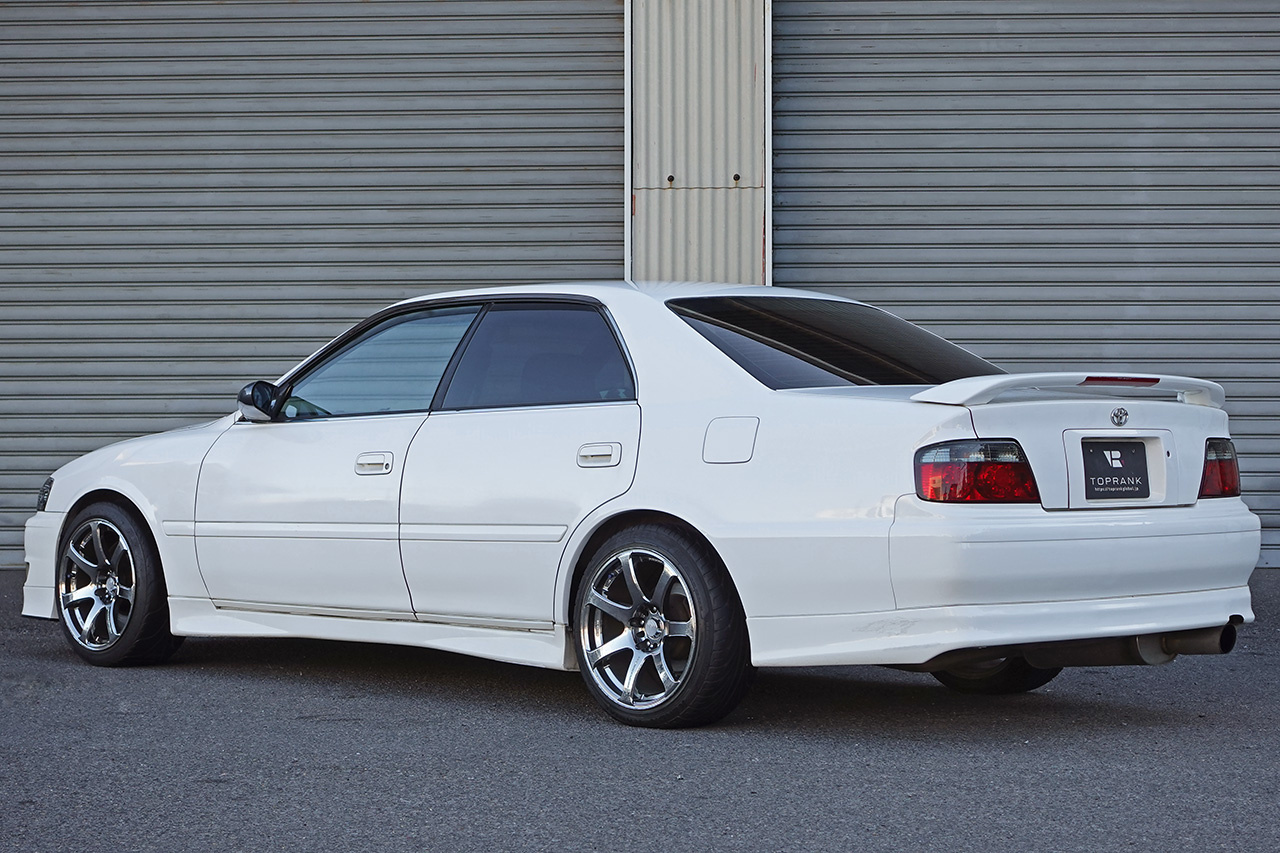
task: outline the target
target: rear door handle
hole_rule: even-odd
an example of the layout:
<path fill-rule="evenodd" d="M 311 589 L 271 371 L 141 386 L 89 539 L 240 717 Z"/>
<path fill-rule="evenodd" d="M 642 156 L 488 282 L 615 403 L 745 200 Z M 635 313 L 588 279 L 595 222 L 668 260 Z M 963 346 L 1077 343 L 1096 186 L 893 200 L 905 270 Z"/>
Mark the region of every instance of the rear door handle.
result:
<path fill-rule="evenodd" d="M 622 454 L 622 447 L 620 443 L 597 443 L 584 445 L 578 449 L 577 466 L 586 468 L 607 467 L 614 467 L 620 463 Z"/>
<path fill-rule="evenodd" d="M 393 454 L 389 452 L 367 452 L 357 456 L 355 464 L 355 474 L 360 475 L 378 475 L 389 474 L 393 467 Z"/>

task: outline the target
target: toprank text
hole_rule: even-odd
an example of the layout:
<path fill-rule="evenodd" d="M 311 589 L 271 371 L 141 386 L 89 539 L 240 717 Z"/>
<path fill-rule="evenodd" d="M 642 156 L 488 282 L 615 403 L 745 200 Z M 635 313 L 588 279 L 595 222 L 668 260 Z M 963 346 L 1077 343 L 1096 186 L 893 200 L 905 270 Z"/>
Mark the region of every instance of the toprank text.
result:
<path fill-rule="evenodd" d="M 1144 478 L 1139 476 L 1128 476 L 1126 477 L 1089 477 L 1090 485 L 1099 490 L 1128 490 L 1133 488 L 1142 486 Z"/>

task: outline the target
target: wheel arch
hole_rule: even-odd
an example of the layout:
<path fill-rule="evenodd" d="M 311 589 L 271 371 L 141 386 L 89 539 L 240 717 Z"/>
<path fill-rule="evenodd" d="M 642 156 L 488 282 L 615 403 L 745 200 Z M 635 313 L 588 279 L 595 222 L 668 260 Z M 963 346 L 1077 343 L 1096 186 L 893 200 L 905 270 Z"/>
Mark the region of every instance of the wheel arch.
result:
<path fill-rule="evenodd" d="M 63 637 L 83 660 L 96 666 L 126 666 L 165 662 L 183 641 L 171 633 L 168 585 L 156 531 L 145 509 L 127 494 L 103 485 L 87 491 L 72 503 L 64 517 L 59 533 L 55 572 L 55 597 L 63 587 L 63 555 L 82 517 L 81 527 L 98 517 L 113 526 L 120 543 L 126 543 L 131 579 L 130 609 L 125 613 L 123 626 L 118 623 L 114 602 L 116 596 L 102 597 L 89 610 L 89 616 L 66 602 L 55 605 L 55 616 L 61 623 Z M 107 579 L 102 578 L 105 554 L 99 539 L 97 579 L 90 582 L 95 587 L 103 586 L 110 591 L 113 578 L 120 586 L 114 556 Z M 104 638 L 99 628 L 97 639 L 91 636 L 92 626 L 104 612 L 109 625 Z M 85 586 L 77 583 L 77 596 Z"/>
<path fill-rule="evenodd" d="M 66 511 L 57 541 L 56 560 L 60 561 L 71 524 L 82 510 L 95 503 L 112 503 L 134 519 L 147 537 L 152 551 L 157 557 L 159 579 L 162 588 L 167 588 L 165 576 L 165 562 L 160 551 L 158 537 L 151 518 L 143 511 L 135 500 L 120 490 L 103 487 L 98 487 L 87 492 L 76 499 Z M 57 576 L 55 566 L 55 582 Z"/>
<path fill-rule="evenodd" d="M 628 509 L 602 519 L 582 538 L 573 556 L 567 582 L 557 602 L 557 618 L 563 617 L 563 625 L 572 626 L 573 618 L 572 605 L 582 578 L 592 558 L 601 545 L 611 536 L 622 529 L 642 524 L 657 524 L 675 528 L 690 536 L 706 547 L 709 552 L 725 570 L 735 594 L 741 603 L 741 596 L 733 580 L 732 573 L 714 543 L 693 524 L 679 516 L 659 510 L 647 509 Z"/>

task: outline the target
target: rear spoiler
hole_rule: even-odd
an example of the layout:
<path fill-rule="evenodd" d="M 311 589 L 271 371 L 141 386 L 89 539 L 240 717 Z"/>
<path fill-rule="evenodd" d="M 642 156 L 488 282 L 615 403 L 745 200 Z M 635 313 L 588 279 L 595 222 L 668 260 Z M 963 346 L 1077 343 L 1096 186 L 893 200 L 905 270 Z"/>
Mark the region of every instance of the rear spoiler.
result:
<path fill-rule="evenodd" d="M 963 406 L 987 404 L 1004 392 L 1015 390 L 1046 389 L 1068 390 L 1086 393 L 1095 389 L 1117 389 L 1128 388 L 1175 392 L 1179 401 L 1194 405 L 1222 408 L 1225 402 L 1225 392 L 1219 384 L 1210 381 L 1174 375 L 1145 374 L 1109 375 L 1082 373 L 1055 372 L 1050 373 L 1002 374 L 962 378 L 936 386 L 911 396 L 914 401 Z"/>

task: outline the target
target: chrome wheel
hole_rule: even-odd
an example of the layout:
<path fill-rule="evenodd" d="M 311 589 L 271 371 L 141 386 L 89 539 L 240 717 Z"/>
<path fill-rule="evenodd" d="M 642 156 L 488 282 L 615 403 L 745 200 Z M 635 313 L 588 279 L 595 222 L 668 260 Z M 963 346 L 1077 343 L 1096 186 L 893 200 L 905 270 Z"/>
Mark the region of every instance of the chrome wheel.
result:
<path fill-rule="evenodd" d="M 581 650 L 590 678 L 603 694 L 617 704 L 636 710 L 651 709 L 667 701 L 679 690 L 697 655 L 697 619 L 685 579 L 672 561 L 655 550 L 635 547 L 616 552 L 601 562 L 597 571 L 588 579 L 589 587 L 582 596 L 577 620 Z"/>
<path fill-rule="evenodd" d="M 60 561 L 59 576 L 60 611 L 73 641 L 87 650 L 100 651 L 113 647 L 127 627 L 133 614 L 137 583 L 134 557 L 128 541 L 118 527 L 105 519 L 92 518 L 76 528 L 66 544 Z"/>
<path fill-rule="evenodd" d="M 608 715 L 625 724 L 655 728 L 694 726 L 715 722 L 733 710 L 748 689 L 752 672 L 745 614 L 726 568 L 710 545 L 690 529 L 659 523 L 644 523 L 618 529 L 596 546 L 575 589 L 573 612 L 575 658 L 588 690 Z"/>

